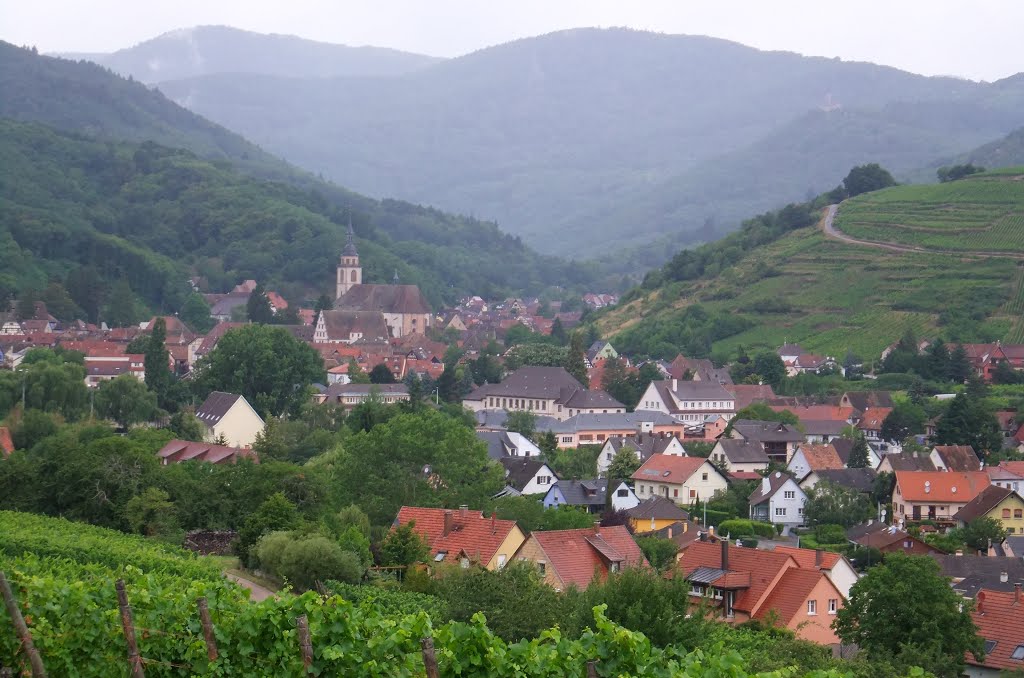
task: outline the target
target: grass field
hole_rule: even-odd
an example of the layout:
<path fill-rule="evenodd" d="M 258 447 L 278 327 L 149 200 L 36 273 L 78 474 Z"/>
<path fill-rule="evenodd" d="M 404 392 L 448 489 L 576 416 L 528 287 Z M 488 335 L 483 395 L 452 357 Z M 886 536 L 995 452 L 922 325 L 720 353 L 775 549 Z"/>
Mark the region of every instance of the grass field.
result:
<path fill-rule="evenodd" d="M 1014 258 L 981 254 L 987 251 L 1024 254 L 1024 169 L 988 174 L 948 184 L 896 187 L 843 202 L 835 224 L 841 231 L 858 238 L 936 248 L 936 252 L 900 252 L 828 239 L 816 227 L 795 231 L 752 252 L 713 278 L 669 285 L 600 318 L 598 325 L 603 336 L 620 337 L 625 348 L 657 318 L 662 321 L 697 303 L 709 313 L 743 316 L 753 321 L 751 328 L 713 343 L 712 355 L 725 359 L 738 348 L 775 348 L 786 340 L 797 342 L 810 351 L 832 355 L 841 360 L 848 349 L 870 361 L 911 327 L 920 336 L 939 336 L 966 341 L 1000 340 L 1024 343 L 1024 267 Z"/>

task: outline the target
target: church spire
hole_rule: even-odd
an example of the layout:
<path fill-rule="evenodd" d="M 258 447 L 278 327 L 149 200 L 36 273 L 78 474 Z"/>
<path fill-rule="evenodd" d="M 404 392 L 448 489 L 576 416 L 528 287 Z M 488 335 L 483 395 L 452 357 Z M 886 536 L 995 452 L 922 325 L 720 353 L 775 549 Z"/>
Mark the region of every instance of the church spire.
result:
<path fill-rule="evenodd" d="M 394 271 L 393 280 L 393 284 L 398 286 L 399 282 L 399 277 L 397 269 L 397 267 Z"/>
<path fill-rule="evenodd" d="M 346 244 L 342 253 L 343 256 L 350 256 L 354 257 L 358 255 L 355 242 L 355 235 L 352 224 L 351 214 L 349 214 L 347 236 Z"/>

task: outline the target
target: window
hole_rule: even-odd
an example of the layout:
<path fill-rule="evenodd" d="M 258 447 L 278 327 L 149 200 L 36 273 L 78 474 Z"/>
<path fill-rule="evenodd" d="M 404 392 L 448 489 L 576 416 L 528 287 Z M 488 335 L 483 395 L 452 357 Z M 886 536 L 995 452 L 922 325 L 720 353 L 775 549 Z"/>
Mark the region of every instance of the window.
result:
<path fill-rule="evenodd" d="M 817 615 L 816 606 L 816 600 L 812 599 L 807 601 L 807 615 Z"/>
<path fill-rule="evenodd" d="M 630 491 L 626 488 L 622 488 L 624 489 L 619 489 L 616 493 L 618 497 L 627 497 Z"/>
<path fill-rule="evenodd" d="M 499 569 L 503 568 L 505 566 L 507 558 L 505 554 L 499 554 L 498 556 L 497 565 Z"/>
<path fill-rule="evenodd" d="M 673 496 L 676 498 L 678 498 L 679 494 L 679 490 L 678 489 L 674 489 L 673 492 Z"/>
<path fill-rule="evenodd" d="M 1013 516 L 1014 518 L 1019 519 L 1023 517 L 1024 517 L 1024 509 L 1014 509 Z"/>
<path fill-rule="evenodd" d="M 538 561 L 537 565 L 538 571 L 541 576 L 545 576 L 546 572 L 546 561 Z"/>
<path fill-rule="evenodd" d="M 468 569 L 470 564 L 470 562 L 469 558 L 464 556 L 465 557 L 462 557 L 460 561 L 460 565 L 462 569 Z"/>
<path fill-rule="evenodd" d="M 538 476 L 537 480 L 538 484 L 550 484 L 551 482 L 551 476 L 545 476 Z"/>
<path fill-rule="evenodd" d="M 795 499 L 795 491 L 791 490 L 789 491 L 784 491 L 784 498 L 787 499 Z"/>
<path fill-rule="evenodd" d="M 689 496 L 691 499 L 697 497 L 697 493 L 696 490 L 691 489 L 690 491 L 689 489 Z"/>
<path fill-rule="evenodd" d="M 997 641 L 991 640 L 986 639 L 985 642 L 984 651 L 986 655 L 990 654 L 995 648 L 997 644 Z"/>
<path fill-rule="evenodd" d="M 797 508 L 798 514 L 799 515 L 801 516 L 804 515 L 804 508 L 805 507 L 801 506 Z"/>
<path fill-rule="evenodd" d="M 1005 509 L 1002 509 L 1002 518 L 1007 519 L 1011 517 L 1011 509 L 1007 508 L 1003 508 Z"/>
<path fill-rule="evenodd" d="M 643 495 L 645 492 L 645 486 L 641 485 L 638 485 L 638 494 Z"/>
<path fill-rule="evenodd" d="M 707 473 L 703 473 L 702 476 L 702 481 L 708 481 L 709 474 Z"/>
<path fill-rule="evenodd" d="M 837 609 L 838 599 L 829 599 L 828 604 L 828 613 L 832 615 L 837 614 Z"/>
<path fill-rule="evenodd" d="M 613 572 L 618 572 L 619 570 L 619 563 L 617 562 L 612 562 L 610 567 L 610 571 Z"/>
<path fill-rule="evenodd" d="M 690 595 L 700 596 L 703 594 L 703 590 L 700 584 L 693 583 L 695 584 L 691 584 L 691 588 Z"/>
<path fill-rule="evenodd" d="M 908 549 L 912 548 L 912 542 L 909 540 L 905 540 L 903 543 L 903 548 Z"/>
<path fill-rule="evenodd" d="M 780 516 L 785 516 L 786 514 L 786 508 L 784 507 L 776 507 L 775 512 L 775 516 L 779 517 Z"/>

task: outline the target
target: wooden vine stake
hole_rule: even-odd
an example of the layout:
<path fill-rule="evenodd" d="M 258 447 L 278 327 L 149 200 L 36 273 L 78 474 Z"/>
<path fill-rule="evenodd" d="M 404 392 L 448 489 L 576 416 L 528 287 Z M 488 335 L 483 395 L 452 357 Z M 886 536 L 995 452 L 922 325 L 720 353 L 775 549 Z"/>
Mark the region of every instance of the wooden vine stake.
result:
<path fill-rule="evenodd" d="M 214 663 L 218 658 L 218 650 L 212 622 L 208 608 L 207 599 L 204 597 L 200 597 L 197 602 L 209 660 Z"/>
<path fill-rule="evenodd" d="M 116 587 L 122 624 L 127 644 L 129 665 L 131 678 L 144 678 L 144 672 L 141 658 L 138 649 L 132 613 L 128 600 L 123 579 L 117 579 Z"/>
<path fill-rule="evenodd" d="M 304 671 L 308 674 L 312 665 L 313 657 L 313 651 L 308 624 L 308 620 L 305 614 L 296 618 L 296 624 L 299 643 L 303 661 Z"/>
<path fill-rule="evenodd" d="M 592 660 L 587 662 L 587 678 L 598 678 L 598 675 L 596 667 L 596 661 Z"/>
<path fill-rule="evenodd" d="M 25 652 L 28 656 L 34 678 L 45 678 L 47 674 L 39 653 L 34 645 L 29 631 L 4 572 L 0 571 L 0 587 L 6 608 L 11 618 L 19 640 Z"/>
<path fill-rule="evenodd" d="M 421 639 L 421 643 L 422 655 L 427 678 L 440 678 L 440 675 L 432 637 L 428 636 Z"/>

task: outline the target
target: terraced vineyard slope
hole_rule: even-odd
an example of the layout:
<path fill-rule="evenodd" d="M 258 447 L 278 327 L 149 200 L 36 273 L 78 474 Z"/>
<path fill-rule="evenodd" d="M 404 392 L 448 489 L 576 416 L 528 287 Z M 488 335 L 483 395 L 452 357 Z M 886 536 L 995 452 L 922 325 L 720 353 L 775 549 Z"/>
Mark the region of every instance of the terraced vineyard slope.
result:
<path fill-rule="evenodd" d="M 622 350 L 669 357 L 680 350 L 692 355 L 701 353 L 702 341 L 694 341 L 692 329 L 696 324 L 706 328 L 703 339 L 704 353 L 726 358 L 741 348 L 776 347 L 785 341 L 799 342 L 807 351 L 832 355 L 841 360 L 849 350 L 870 361 L 911 327 L 921 336 L 942 336 L 953 341 L 1024 341 L 1024 167 L 990 172 L 947 184 L 902 186 L 859 196 L 840 204 L 833 225 L 843 235 L 877 244 L 843 242 L 824 235 L 821 224 L 791 231 L 744 254 L 736 263 L 695 280 L 668 283 L 635 298 L 597 319 L 599 329 Z"/>

